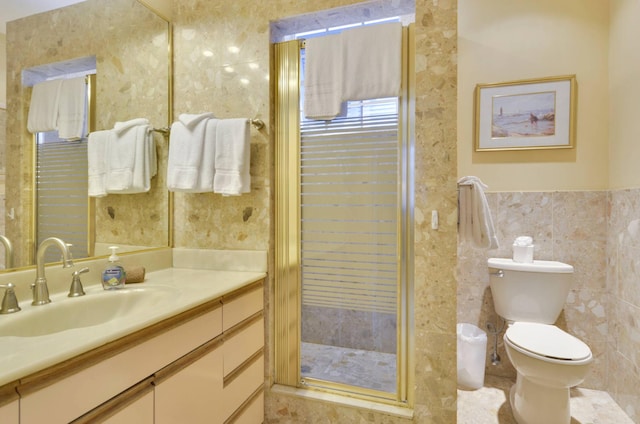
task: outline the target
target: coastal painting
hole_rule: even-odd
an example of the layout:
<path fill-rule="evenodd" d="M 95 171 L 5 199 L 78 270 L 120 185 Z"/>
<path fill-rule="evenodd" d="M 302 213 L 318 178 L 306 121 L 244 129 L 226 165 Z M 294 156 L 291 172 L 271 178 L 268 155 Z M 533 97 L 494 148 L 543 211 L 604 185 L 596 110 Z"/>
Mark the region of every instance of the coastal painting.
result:
<path fill-rule="evenodd" d="M 475 109 L 476 150 L 514 150 L 564 148 L 572 148 L 575 123 L 576 80 L 574 75 L 558 77 L 550 77 L 533 80 L 524 80 L 491 84 L 477 84 L 476 89 Z"/>
<path fill-rule="evenodd" d="M 526 137 L 549 136 L 555 134 L 555 92 L 501 96 L 493 96 L 492 131 L 492 137 Z"/>

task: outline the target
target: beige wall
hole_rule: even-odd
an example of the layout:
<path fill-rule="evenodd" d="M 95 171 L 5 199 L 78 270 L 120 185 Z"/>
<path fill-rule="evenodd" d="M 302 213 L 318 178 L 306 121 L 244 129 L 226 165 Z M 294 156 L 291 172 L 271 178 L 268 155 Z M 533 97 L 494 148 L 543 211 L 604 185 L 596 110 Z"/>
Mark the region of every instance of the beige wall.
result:
<path fill-rule="evenodd" d="M 609 71 L 610 77 L 610 101 L 611 105 L 609 141 L 610 145 L 610 177 L 609 186 L 614 189 L 625 188 L 636 188 L 640 186 L 640 145 L 638 141 L 640 136 L 640 120 L 636 114 L 639 110 L 638 101 L 640 97 L 640 53 L 636 42 L 640 37 L 640 2 L 633 0 L 611 0 L 610 41 Z"/>
<path fill-rule="evenodd" d="M 459 1 L 459 31 L 458 140 L 458 175 L 477 175 L 486 183 L 491 191 L 569 190 L 604 189 L 608 188 L 608 139 L 609 135 L 608 114 L 608 31 L 609 2 L 598 0 L 539 0 L 484 0 L 480 1 Z M 491 83 L 576 73 L 578 89 L 576 149 L 567 150 L 545 150 L 510 152 L 474 152 L 474 89 L 477 83 Z"/>

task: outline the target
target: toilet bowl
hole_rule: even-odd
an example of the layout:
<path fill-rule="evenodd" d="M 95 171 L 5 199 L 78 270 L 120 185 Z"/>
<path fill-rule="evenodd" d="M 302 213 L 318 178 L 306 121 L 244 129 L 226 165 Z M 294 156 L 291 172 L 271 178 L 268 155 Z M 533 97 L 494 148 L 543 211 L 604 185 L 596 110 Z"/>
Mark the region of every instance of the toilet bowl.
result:
<path fill-rule="evenodd" d="M 573 266 L 553 261 L 536 261 L 529 263 L 517 263 L 509 259 L 490 258 L 488 262 L 490 273 L 490 284 L 496 312 L 509 323 L 504 338 L 506 352 L 517 373 L 516 382 L 510 392 L 510 402 L 514 417 L 519 424 L 570 424 L 570 388 L 583 382 L 593 360 L 592 352 L 585 343 L 554 325 L 562 310 L 571 285 Z"/>
<path fill-rule="evenodd" d="M 579 384 L 583 381 L 593 360 L 592 353 L 587 345 L 575 337 L 552 325 L 526 322 L 517 322 L 510 325 L 504 336 L 505 347 L 508 357 L 517 371 L 517 380 L 510 392 L 510 401 L 514 417 L 519 424 L 570 424 L 570 388 Z"/>

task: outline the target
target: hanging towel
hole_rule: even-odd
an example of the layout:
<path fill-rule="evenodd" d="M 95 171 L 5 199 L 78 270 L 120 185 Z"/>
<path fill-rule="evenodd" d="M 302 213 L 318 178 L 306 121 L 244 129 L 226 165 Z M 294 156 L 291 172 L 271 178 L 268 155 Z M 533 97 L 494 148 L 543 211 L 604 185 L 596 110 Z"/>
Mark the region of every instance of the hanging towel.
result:
<path fill-rule="evenodd" d="M 198 181 L 195 192 L 208 192 L 210 193 L 214 191 L 215 163 L 215 159 L 217 128 L 219 121 L 218 119 L 208 119 L 206 125 L 202 156 L 199 169 Z"/>
<path fill-rule="evenodd" d="M 250 192 L 250 123 L 248 119 L 238 118 L 219 120 L 217 125 L 215 155 L 215 163 L 214 192 L 229 196 L 235 196 Z"/>
<path fill-rule="evenodd" d="M 305 46 L 306 54 L 304 80 L 304 114 L 309 119 L 327 120 L 335 118 L 341 112 L 342 94 L 342 56 L 340 46 L 340 33 L 321 37 L 307 39 Z"/>
<path fill-rule="evenodd" d="M 494 249 L 499 247 L 499 246 L 491 214 L 484 191 L 488 188 L 479 178 L 472 176 L 467 176 L 458 180 L 459 190 L 459 233 L 460 237 L 463 242 L 471 242 L 476 247 Z M 465 187 L 470 185 L 470 189 Z"/>
<path fill-rule="evenodd" d="M 62 80 L 55 80 L 45 81 L 34 85 L 32 92 L 28 116 L 27 127 L 28 131 L 32 133 L 41 132 L 52 131 L 57 129 L 58 117 L 58 108 L 60 91 Z"/>
<path fill-rule="evenodd" d="M 147 120 L 143 118 L 116 123 L 107 147 L 106 158 L 107 164 L 106 187 L 107 193 L 122 194 L 141 193 L 149 191 L 152 171 L 157 165 L 152 164 L 151 152 L 156 150 L 149 145 L 155 142 L 151 133 L 152 129 Z"/>
<path fill-rule="evenodd" d="M 347 30 L 341 33 L 342 40 L 343 66 L 341 73 L 343 77 L 343 89 L 342 100 L 359 100 L 399 96 L 401 85 L 401 68 L 402 24 L 398 22 L 364 26 Z"/>
<path fill-rule="evenodd" d="M 112 133 L 109 129 L 104 131 L 96 131 L 89 134 L 87 145 L 88 163 L 88 195 L 91 197 L 103 197 L 107 195 L 106 188 L 106 156 L 107 146 Z"/>
<path fill-rule="evenodd" d="M 178 191 L 197 192 L 198 180 L 202 164 L 205 140 L 205 134 L 207 126 L 207 121 L 215 116 L 211 113 L 203 113 L 199 114 L 180 114 L 178 121 L 174 122 L 171 127 L 167 171 L 167 186 L 170 191 Z"/>
<path fill-rule="evenodd" d="M 59 138 L 67 140 L 77 140 L 82 138 L 85 134 L 86 89 L 87 85 L 84 77 L 63 80 L 61 84 L 58 109 L 58 122 L 57 126 L 59 135 Z"/>

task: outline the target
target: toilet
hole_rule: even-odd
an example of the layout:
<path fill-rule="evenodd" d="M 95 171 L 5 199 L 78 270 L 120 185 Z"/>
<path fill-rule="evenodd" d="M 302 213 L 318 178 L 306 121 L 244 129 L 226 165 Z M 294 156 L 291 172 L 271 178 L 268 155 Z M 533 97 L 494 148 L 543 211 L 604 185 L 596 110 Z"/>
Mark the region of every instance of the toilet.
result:
<path fill-rule="evenodd" d="M 593 360 L 591 350 L 585 343 L 554 325 L 563 308 L 572 283 L 573 269 L 571 265 L 553 261 L 535 261 L 528 263 L 515 262 L 511 259 L 489 258 L 488 262 L 491 289 L 496 312 L 509 324 L 504 336 L 505 349 L 510 360 L 517 372 L 516 384 L 510 389 L 510 402 L 514 416 L 518 424 L 569 424 L 571 420 L 570 409 L 570 388 L 583 382 Z"/>

